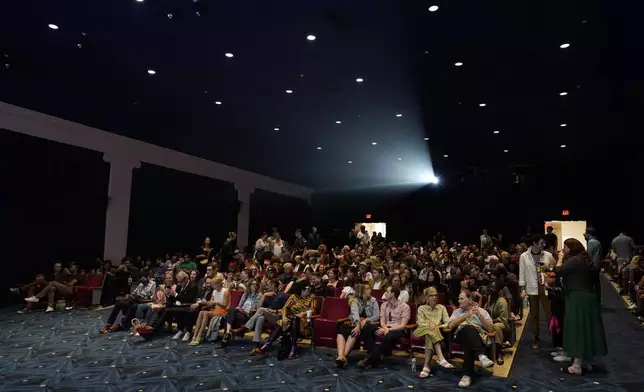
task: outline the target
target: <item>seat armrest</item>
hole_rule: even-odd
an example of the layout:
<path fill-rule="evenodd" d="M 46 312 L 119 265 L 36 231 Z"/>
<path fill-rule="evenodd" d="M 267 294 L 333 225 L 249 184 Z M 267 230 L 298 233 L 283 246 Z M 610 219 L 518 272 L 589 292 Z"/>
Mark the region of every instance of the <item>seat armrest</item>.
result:
<path fill-rule="evenodd" d="M 444 327 L 443 329 L 442 327 L 442 331 L 448 333 L 452 332 L 452 329 L 448 327 Z"/>
<path fill-rule="evenodd" d="M 336 320 L 336 323 L 342 323 L 347 321 L 350 320 L 347 316 L 346 318 L 343 318 Z"/>
<path fill-rule="evenodd" d="M 312 314 L 311 319 L 315 319 L 320 318 L 320 315 L 313 315 Z"/>
<path fill-rule="evenodd" d="M 415 329 L 417 326 L 417 324 L 409 324 L 405 326 L 405 329 Z"/>
<path fill-rule="evenodd" d="M 494 337 L 496 336 L 496 332 L 487 332 L 488 337 Z"/>

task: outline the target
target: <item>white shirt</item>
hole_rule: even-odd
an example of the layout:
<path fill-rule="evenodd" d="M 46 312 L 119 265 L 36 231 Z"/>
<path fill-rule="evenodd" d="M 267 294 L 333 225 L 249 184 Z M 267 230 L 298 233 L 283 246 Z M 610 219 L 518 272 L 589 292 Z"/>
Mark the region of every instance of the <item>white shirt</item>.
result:
<path fill-rule="evenodd" d="M 398 300 L 405 303 L 409 301 L 409 295 L 408 291 L 402 289 L 399 295 Z M 386 300 L 385 296 L 386 294 L 387 293 L 383 293 L 383 295 L 381 298 L 382 300 Z"/>
<path fill-rule="evenodd" d="M 532 248 L 530 247 L 527 251 L 521 254 L 519 261 L 519 286 L 524 287 L 527 295 L 538 295 L 538 283 L 539 277 L 537 273 L 537 264 L 532 254 Z M 554 266 L 556 263 L 551 253 L 542 250 L 539 264 L 550 266 Z"/>
<path fill-rule="evenodd" d="M 382 280 L 378 281 L 374 281 L 373 288 L 373 290 L 379 290 L 382 282 Z"/>

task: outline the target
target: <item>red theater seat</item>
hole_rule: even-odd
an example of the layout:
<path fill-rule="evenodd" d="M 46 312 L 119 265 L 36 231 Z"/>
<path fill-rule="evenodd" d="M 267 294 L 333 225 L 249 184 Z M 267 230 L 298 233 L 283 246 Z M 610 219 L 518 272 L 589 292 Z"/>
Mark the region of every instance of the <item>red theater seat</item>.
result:
<path fill-rule="evenodd" d="M 349 315 L 349 305 L 347 299 L 341 298 L 328 297 L 325 298 L 321 308 L 320 317 L 314 320 L 315 340 L 315 344 L 320 346 L 334 348 L 336 347 L 336 332 L 337 320 L 344 319 Z"/>
<path fill-rule="evenodd" d="M 88 275 L 85 284 L 81 286 L 74 286 L 75 294 L 75 300 L 76 304 L 83 306 L 94 305 L 100 304 L 100 302 L 105 275 L 99 274 L 101 275 Z"/>
<path fill-rule="evenodd" d="M 401 337 L 395 347 L 400 350 L 407 351 L 411 355 L 412 351 L 411 338 L 412 334 L 411 333 L 416 327 L 417 304 L 408 302 L 410 309 L 410 319 L 407 324 L 405 331 L 405 335 Z M 376 344 L 378 344 L 385 338 L 381 336 L 376 336 Z M 381 301 L 378 301 L 380 304 L 381 306 Z"/>

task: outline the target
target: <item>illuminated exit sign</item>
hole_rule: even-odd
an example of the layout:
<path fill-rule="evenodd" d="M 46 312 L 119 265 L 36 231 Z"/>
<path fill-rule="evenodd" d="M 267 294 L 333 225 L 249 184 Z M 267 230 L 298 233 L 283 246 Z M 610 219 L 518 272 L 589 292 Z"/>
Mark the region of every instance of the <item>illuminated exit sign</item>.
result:
<path fill-rule="evenodd" d="M 569 216 L 570 214 L 569 210 L 562 210 L 562 215 L 565 216 Z"/>

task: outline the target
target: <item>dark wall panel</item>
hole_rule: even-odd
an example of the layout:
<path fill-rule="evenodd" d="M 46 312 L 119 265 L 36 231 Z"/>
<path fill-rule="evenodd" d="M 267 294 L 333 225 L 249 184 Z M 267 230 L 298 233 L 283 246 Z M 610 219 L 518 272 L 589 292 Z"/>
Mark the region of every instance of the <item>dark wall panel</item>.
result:
<path fill-rule="evenodd" d="M 148 164 L 142 164 L 141 169 L 134 169 L 129 230 L 128 237 L 128 255 L 135 256 L 154 257 L 167 253 L 172 253 L 180 251 L 195 254 L 205 237 L 209 235 L 215 248 L 219 249 L 229 231 L 236 231 L 238 205 L 237 194 L 233 184 L 208 178 Z"/>
<path fill-rule="evenodd" d="M 277 227 L 282 237 L 291 244 L 294 237 L 294 232 L 297 228 L 301 229 L 306 236 L 310 231 L 311 225 L 311 209 L 307 200 L 299 199 L 281 195 L 259 189 L 256 189 L 251 198 L 250 227 L 250 235 L 249 244 L 253 245 L 263 231 L 270 232 L 272 227 Z"/>
<path fill-rule="evenodd" d="M 109 165 L 104 162 L 100 153 L 20 134 L 2 129 L 0 134 L 0 246 L 6 266 L 11 270 L 11 274 L 1 274 L 3 290 L 9 284 L 32 279 L 37 271 L 50 272 L 52 260 L 76 261 L 82 264 L 92 264 L 95 257 L 102 257 L 109 172 Z"/>

